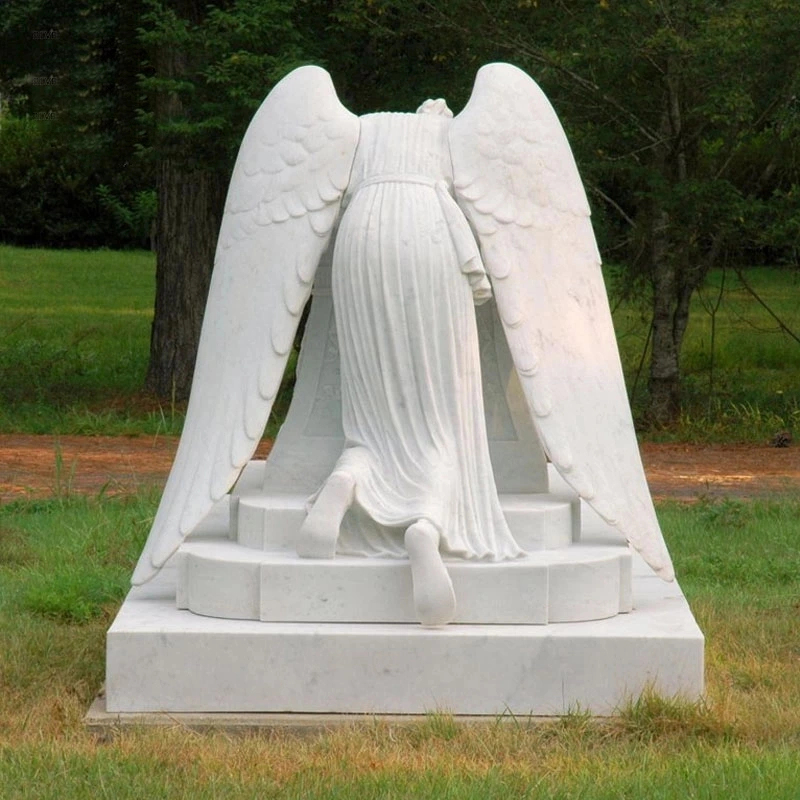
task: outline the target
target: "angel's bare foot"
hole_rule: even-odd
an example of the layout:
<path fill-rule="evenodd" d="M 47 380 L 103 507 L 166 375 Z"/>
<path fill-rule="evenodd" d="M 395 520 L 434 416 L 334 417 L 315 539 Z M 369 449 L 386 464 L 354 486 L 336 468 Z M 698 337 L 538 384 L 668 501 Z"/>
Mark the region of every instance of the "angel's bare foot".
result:
<path fill-rule="evenodd" d="M 454 618 L 456 609 L 456 601 L 452 583 L 439 551 L 439 535 L 434 526 L 424 519 L 408 527 L 405 534 L 405 543 L 411 566 L 415 609 L 419 620 L 423 626 L 437 626 L 446 624 Z"/>
<path fill-rule="evenodd" d="M 355 483 L 353 477 L 344 472 L 334 472 L 328 479 L 309 512 L 299 531 L 296 547 L 299 556 L 307 558 L 325 558 L 329 559 L 334 557 L 342 519 L 353 502 Z"/>

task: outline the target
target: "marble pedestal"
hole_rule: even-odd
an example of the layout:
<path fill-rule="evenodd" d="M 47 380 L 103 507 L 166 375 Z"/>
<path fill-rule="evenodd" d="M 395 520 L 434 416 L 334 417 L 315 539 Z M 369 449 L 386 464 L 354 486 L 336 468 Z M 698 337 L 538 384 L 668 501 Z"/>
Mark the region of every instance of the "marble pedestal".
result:
<path fill-rule="evenodd" d="M 441 709 L 457 715 L 556 715 L 578 707 L 599 715 L 612 714 L 618 705 L 649 686 L 666 695 L 700 696 L 703 689 L 703 638 L 677 584 L 663 583 L 550 469 L 531 424 L 493 303 L 477 309 L 487 430 L 496 484 L 510 528 L 531 556 L 523 563 L 488 565 L 448 562 L 459 606 L 455 623 L 442 629 L 426 630 L 414 621 L 408 561 L 338 558 L 332 562 L 301 561 L 291 555 L 306 501 L 330 473 L 342 449 L 340 379 L 328 264 L 323 262 L 318 273 L 291 408 L 265 465 L 246 468 L 235 488 L 151 583 L 131 590 L 107 636 L 106 711 L 116 714 L 173 713 L 420 714 Z"/>
<path fill-rule="evenodd" d="M 181 570 L 187 570 L 187 554 L 226 546 L 220 534 L 228 528 L 228 509 L 222 504 L 177 558 L 151 583 L 131 591 L 107 636 L 106 711 L 113 713 L 172 712 L 278 712 L 345 714 L 419 714 L 438 710 L 460 715 L 556 715 L 578 707 L 597 715 L 611 715 L 620 704 L 649 686 L 664 694 L 697 698 L 703 691 L 703 637 L 677 584 L 667 584 L 655 577 L 638 557 L 631 558 L 619 537 L 584 506 L 580 543 L 590 551 L 610 550 L 616 561 L 630 569 L 630 597 L 613 587 L 623 606 L 608 610 L 609 618 L 580 622 L 529 621 L 517 624 L 457 623 L 442 629 L 426 629 L 412 622 L 259 621 L 257 608 L 252 619 L 219 619 L 177 608 L 176 596 Z M 311 562 L 307 586 L 315 586 L 320 597 L 320 580 L 336 581 L 335 573 L 313 575 L 320 562 Z M 531 604 L 547 609 L 541 583 L 530 587 Z M 503 618 L 503 597 L 484 597 L 484 609 L 500 609 L 495 618 Z M 375 564 L 389 582 L 397 579 L 399 565 Z M 373 619 L 382 612 L 378 594 L 365 604 Z M 240 579 L 229 584 L 240 598 L 248 594 Z M 268 569 L 283 569 L 279 559 L 267 557 Z M 515 588 L 506 576 L 499 583 L 512 595 Z M 340 566 L 367 569 L 367 564 L 346 564 Z M 541 551 L 542 564 L 555 557 Z M 567 604 L 569 592 L 555 595 Z M 373 582 L 373 592 L 381 588 L 381 579 Z M 325 619 L 324 609 L 315 613 Z"/>

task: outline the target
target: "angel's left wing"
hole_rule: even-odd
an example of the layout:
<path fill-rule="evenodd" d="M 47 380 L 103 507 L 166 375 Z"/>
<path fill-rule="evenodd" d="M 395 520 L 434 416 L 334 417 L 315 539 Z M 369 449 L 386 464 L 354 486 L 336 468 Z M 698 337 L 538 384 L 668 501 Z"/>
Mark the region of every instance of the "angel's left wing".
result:
<path fill-rule="evenodd" d="M 338 101 L 329 73 L 319 67 L 299 67 L 275 86 L 255 115 L 245 135 L 234 168 L 220 232 L 186 420 L 179 446 L 149 537 L 131 581 L 138 585 L 153 577 L 190 532 L 229 490 L 253 453 L 266 425 L 321 255 L 329 241 L 349 178 L 359 134 L 359 120 Z"/>
<path fill-rule="evenodd" d="M 489 64 L 479 71 L 469 103 L 451 124 L 450 141 L 456 197 L 477 234 L 511 352 L 535 426 L 549 458 L 568 483 L 609 523 L 617 527 L 663 579 L 672 580 L 673 569 L 657 520 L 641 462 L 586 197 L 567 139 L 546 96 L 524 72 L 508 64 Z"/>

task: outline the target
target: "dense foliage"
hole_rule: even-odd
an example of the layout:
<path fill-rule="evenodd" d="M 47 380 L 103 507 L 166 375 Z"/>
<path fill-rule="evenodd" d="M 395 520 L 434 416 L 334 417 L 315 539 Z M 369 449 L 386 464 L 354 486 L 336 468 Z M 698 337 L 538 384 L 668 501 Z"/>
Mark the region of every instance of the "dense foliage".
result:
<path fill-rule="evenodd" d="M 143 135 L 136 116 L 144 98 L 137 84 L 144 53 L 136 33 L 142 3 L 116 4 L 110 0 L 9 0 L 0 17 L 0 241 L 66 247 L 148 245 L 153 202 L 153 169 L 136 157 Z M 139 219 L 149 205 L 150 220 Z"/>
<path fill-rule="evenodd" d="M 800 6 L 792 0 L 527 0 L 416 2 L 409 0 L 137 0 L 123 5 L 104 0 L 7 0 L 0 24 L 0 83 L 4 116 L 0 117 L 0 240 L 17 243 L 143 245 L 155 234 L 160 276 L 149 386 L 162 394 L 188 392 L 200 311 L 165 318 L 175 307 L 174 297 L 196 288 L 187 307 L 201 310 L 227 176 L 248 119 L 275 81 L 299 63 L 314 62 L 328 67 L 343 101 L 356 113 L 380 109 L 412 109 L 427 96 L 445 96 L 456 111 L 467 99 L 477 66 L 491 60 L 508 60 L 528 70 L 546 89 L 567 128 L 592 201 L 602 253 L 621 266 L 619 288 L 650 298 L 650 419 L 658 424 L 676 420 L 680 407 L 680 356 L 690 300 L 712 267 L 765 263 L 797 265 L 800 235 Z"/>
<path fill-rule="evenodd" d="M 544 85 L 567 128 L 593 204 L 602 253 L 624 266 L 624 290 L 648 293 L 652 318 L 648 416 L 654 424 L 674 423 L 681 411 L 680 356 L 691 299 L 713 266 L 764 262 L 797 264 L 800 241 L 800 38 L 800 5 L 782 0 L 591 0 L 551 1 L 502 0 L 489 4 L 465 0 L 420 5 L 389 0 L 363 0 L 349 5 L 360 8 L 389 41 L 397 40 L 395 31 L 416 27 L 422 41 L 430 42 L 432 22 L 438 42 L 436 61 L 464 65 L 500 59 L 518 63 Z M 467 69 L 459 80 L 470 79 L 475 69 Z"/>

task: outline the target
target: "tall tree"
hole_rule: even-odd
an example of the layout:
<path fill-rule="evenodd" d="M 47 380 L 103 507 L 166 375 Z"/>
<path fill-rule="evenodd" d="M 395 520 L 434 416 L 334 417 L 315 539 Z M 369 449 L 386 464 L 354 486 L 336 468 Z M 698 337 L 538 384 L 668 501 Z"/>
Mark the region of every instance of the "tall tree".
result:
<path fill-rule="evenodd" d="M 468 1 L 426 5 L 428 13 L 469 35 L 488 58 L 507 58 L 526 68 L 543 83 L 566 123 L 596 206 L 605 207 L 625 220 L 629 275 L 646 277 L 652 288 L 652 345 L 649 379 L 649 420 L 658 425 L 673 423 L 680 411 L 680 351 L 687 325 L 690 299 L 711 268 L 755 233 L 751 220 L 778 219 L 788 204 L 797 203 L 796 180 L 798 116 L 797 94 L 800 86 L 800 5 L 782 0 L 588 0 L 542 2 L 515 0 L 485 4 Z"/>
<path fill-rule="evenodd" d="M 150 70 L 142 85 L 151 93 L 152 105 L 143 115 L 153 131 L 153 145 L 150 154 L 156 164 L 158 203 L 156 239 L 157 268 L 155 309 L 146 386 L 158 395 L 183 399 L 189 393 L 227 183 L 235 151 L 248 120 L 272 84 L 300 57 L 290 16 L 292 3 L 277 1 L 237 0 L 210 5 L 202 0 L 147 0 L 148 11 L 143 20 L 141 39 L 150 52 Z"/>
<path fill-rule="evenodd" d="M 329 68 L 344 101 L 356 112 L 388 107 L 413 108 L 427 97 L 427 85 L 441 88 L 443 75 L 454 76 L 456 61 L 442 62 L 432 31 L 415 29 L 408 24 L 418 16 L 377 2 L 369 9 L 357 0 L 333 3 L 323 0 L 295 3 L 284 0 L 218 0 L 211 4 L 198 0 L 146 0 L 149 10 L 143 20 L 141 39 L 151 53 L 149 73 L 142 83 L 154 100 L 143 116 L 154 132 L 151 154 L 157 165 L 159 207 L 157 237 L 157 288 L 147 385 L 156 394 L 181 398 L 188 396 L 223 204 L 224 193 L 235 153 L 250 117 L 274 83 L 293 67 L 312 60 Z"/>

